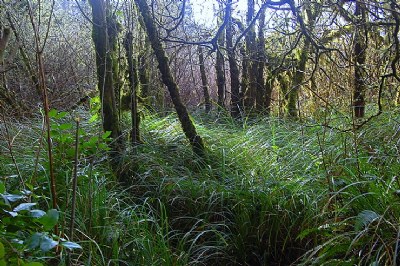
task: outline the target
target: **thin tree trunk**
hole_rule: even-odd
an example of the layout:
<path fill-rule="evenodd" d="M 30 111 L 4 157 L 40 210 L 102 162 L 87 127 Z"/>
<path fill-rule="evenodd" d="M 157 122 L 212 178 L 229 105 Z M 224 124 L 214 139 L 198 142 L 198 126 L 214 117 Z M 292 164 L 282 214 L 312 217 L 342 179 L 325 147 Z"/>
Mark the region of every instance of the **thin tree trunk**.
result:
<path fill-rule="evenodd" d="M 216 61 L 215 70 L 216 68 L 217 82 L 217 90 L 218 98 L 217 103 L 219 108 L 223 109 L 225 106 L 225 83 L 226 83 L 224 67 L 224 58 L 221 51 L 217 49 Z M 224 40 L 225 39 L 224 32 L 221 32 L 220 36 L 218 38 L 218 45 L 219 47 L 223 46 Z"/>
<path fill-rule="evenodd" d="M 203 92 L 205 104 L 205 112 L 208 113 L 211 111 L 211 104 L 209 90 L 207 78 L 206 74 L 205 69 L 204 61 L 203 50 L 201 46 L 198 46 L 199 63 L 200 67 L 200 71 L 201 75 Z"/>
<path fill-rule="evenodd" d="M 256 80 L 257 74 L 256 49 L 256 37 L 254 24 L 248 31 L 245 37 L 246 43 L 246 54 L 243 59 L 245 61 L 243 71 L 243 77 L 245 77 L 245 82 L 246 87 L 241 88 L 244 95 L 244 107 L 248 113 L 256 108 L 257 90 Z M 247 0 L 247 10 L 246 21 L 248 26 L 252 22 L 254 15 L 254 10 L 255 0 Z"/>
<path fill-rule="evenodd" d="M 257 47 L 257 60 L 256 64 L 257 68 L 256 76 L 255 81 L 256 79 L 256 110 L 261 112 L 263 108 L 266 107 L 267 114 L 269 114 L 271 101 L 272 86 L 267 86 L 264 76 L 265 60 L 265 39 L 264 35 L 265 15 L 265 8 L 261 12 L 259 19 L 259 25 Z"/>
<path fill-rule="evenodd" d="M 136 61 L 133 56 L 133 35 L 131 31 L 126 33 L 124 44 L 127 55 L 128 71 L 128 77 L 130 88 L 131 88 L 130 93 L 130 99 L 131 117 L 132 123 L 131 134 L 131 142 L 133 146 L 141 142 L 140 139 L 140 134 L 139 130 L 140 118 L 138 114 L 138 104 L 137 97 L 139 86 L 138 74 L 137 72 Z"/>
<path fill-rule="evenodd" d="M 197 134 L 195 126 L 190 118 L 186 108 L 183 104 L 181 100 L 178 87 L 172 75 L 168 62 L 168 58 L 159 38 L 159 34 L 157 30 L 146 0 L 134 0 L 143 18 L 144 22 L 150 42 L 158 62 L 158 67 L 161 73 L 162 79 L 168 89 L 180 121 L 184 132 L 191 144 L 194 152 L 200 156 L 204 156 L 204 146 L 202 138 Z"/>
<path fill-rule="evenodd" d="M 226 38 L 228 57 L 229 65 L 230 69 L 231 87 L 231 113 L 232 117 L 237 118 L 240 116 L 240 105 L 240 99 L 241 101 L 240 92 L 239 69 L 238 68 L 235 56 L 235 53 L 233 45 L 233 31 L 232 8 L 232 0 L 228 0 L 226 4 L 226 9 L 225 16 L 227 16 L 228 24 L 226 30 Z"/>
<path fill-rule="evenodd" d="M 107 17 L 106 13 L 107 11 L 106 2 L 103 0 L 90 0 L 89 2 L 92 8 L 93 28 L 92 37 L 94 42 L 96 53 L 96 61 L 98 81 L 98 87 L 102 104 L 102 113 L 103 127 L 104 131 L 111 131 L 111 137 L 115 140 L 112 145 L 113 152 L 120 152 L 123 146 L 122 144 L 121 133 L 116 105 L 112 71 L 113 65 L 111 54 L 112 53 L 108 35 L 107 24 Z"/>
<path fill-rule="evenodd" d="M 353 48 L 353 53 L 355 63 L 354 68 L 354 84 L 353 101 L 354 115 L 356 118 L 360 118 L 364 117 L 365 111 L 365 101 L 364 97 L 365 89 L 365 83 L 364 79 L 363 70 L 366 59 L 366 47 L 367 49 L 366 40 L 366 30 L 364 25 L 366 17 L 365 10 L 360 2 L 356 2 L 356 6 L 354 14 L 357 20 L 357 27 L 355 33 Z"/>

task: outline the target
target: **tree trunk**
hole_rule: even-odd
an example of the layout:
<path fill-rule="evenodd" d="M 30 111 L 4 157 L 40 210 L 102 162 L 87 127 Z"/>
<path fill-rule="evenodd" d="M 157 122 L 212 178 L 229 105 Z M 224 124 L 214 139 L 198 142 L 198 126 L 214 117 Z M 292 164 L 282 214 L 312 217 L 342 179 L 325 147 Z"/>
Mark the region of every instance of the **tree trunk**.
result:
<path fill-rule="evenodd" d="M 109 42 L 107 23 L 107 11 L 106 2 L 103 0 L 90 0 L 89 2 L 92 8 L 93 27 L 92 36 L 94 42 L 96 53 L 96 62 L 98 82 L 98 88 L 100 93 L 100 97 L 102 105 L 102 113 L 103 127 L 104 131 L 111 131 L 111 136 L 114 140 L 111 148 L 116 152 L 121 152 L 123 145 L 116 104 L 112 70 L 113 66 L 111 46 Z"/>
<path fill-rule="evenodd" d="M 168 62 L 168 58 L 161 43 L 155 24 L 148 6 L 145 0 L 134 0 L 143 18 L 144 22 L 150 42 L 158 62 L 158 66 L 164 83 L 167 87 L 179 118 L 184 132 L 191 144 L 194 152 L 200 156 L 204 156 L 204 146 L 202 138 L 197 134 L 195 126 L 190 118 L 186 108 L 183 104 L 181 100 L 178 87 L 172 75 Z"/>
<path fill-rule="evenodd" d="M 201 75 L 203 92 L 205 104 L 205 112 L 208 113 L 211 111 L 211 104 L 209 90 L 207 78 L 206 74 L 205 69 L 204 61 L 203 50 L 201 46 L 198 46 L 199 63 L 200 67 L 200 71 Z"/>
<path fill-rule="evenodd" d="M 228 0 L 226 4 L 226 9 L 225 16 L 227 17 L 228 23 L 226 30 L 226 38 L 228 57 L 229 65 L 230 69 L 231 87 L 231 113 L 232 117 L 237 118 L 240 116 L 240 105 L 241 107 L 240 100 L 241 102 L 240 91 L 239 70 L 236 62 L 235 53 L 233 45 L 233 31 L 232 8 L 232 0 Z"/>
<path fill-rule="evenodd" d="M 256 96 L 257 94 L 256 101 L 256 110 L 260 112 L 266 107 L 267 114 L 269 114 L 271 101 L 272 86 L 265 86 L 267 85 L 265 81 L 264 75 L 265 61 L 265 40 L 264 36 L 265 14 L 265 8 L 261 12 L 259 19 L 259 25 L 257 47 L 257 62 L 255 62 L 257 68 L 255 82 L 256 80 Z"/>
<path fill-rule="evenodd" d="M 217 80 L 217 87 L 218 101 L 217 99 L 218 108 L 224 109 L 225 105 L 225 83 L 226 83 L 224 67 L 224 58 L 222 53 L 218 48 L 216 58 L 216 65 L 215 65 Z M 219 47 L 223 46 L 224 40 L 225 39 L 224 32 L 221 32 L 220 36 L 218 38 L 218 45 Z"/>
<path fill-rule="evenodd" d="M 310 41 L 307 39 L 304 40 L 304 45 L 301 51 L 299 59 L 295 70 L 292 89 L 291 90 L 288 95 L 288 99 L 287 112 L 289 117 L 298 117 L 299 113 L 298 114 L 299 111 L 297 107 L 300 88 L 305 76 L 306 65 L 309 53 L 310 47 Z"/>
<path fill-rule="evenodd" d="M 365 84 L 363 70 L 366 59 L 366 51 L 367 47 L 366 42 L 366 29 L 364 24 L 366 19 L 365 8 L 363 7 L 361 2 L 356 2 L 356 6 L 354 14 L 357 20 L 357 25 L 354 38 L 353 51 L 353 55 L 355 63 L 354 66 L 354 82 L 353 101 L 354 115 L 356 118 L 360 118 L 364 117 L 365 111 L 365 101 L 364 97 L 365 89 Z"/>
<path fill-rule="evenodd" d="M 254 25 L 249 28 L 249 29 L 245 37 L 246 45 L 246 53 L 242 60 L 244 60 L 243 77 L 245 77 L 245 83 L 246 87 L 242 87 L 242 91 L 244 95 L 244 107 L 246 112 L 254 111 L 256 107 L 257 91 L 256 81 L 257 75 L 256 49 L 256 37 Z M 247 0 L 247 13 L 246 18 L 247 26 L 249 26 L 253 19 L 254 15 L 254 10 L 255 0 Z"/>
<path fill-rule="evenodd" d="M 138 74 L 136 64 L 136 60 L 134 60 L 133 49 L 133 35 L 130 30 L 126 35 L 124 42 L 124 46 L 126 51 L 127 56 L 128 70 L 128 77 L 130 88 L 130 105 L 132 125 L 130 137 L 131 137 L 131 143 L 133 147 L 140 142 L 140 134 L 139 130 L 140 118 L 138 114 L 138 104 L 137 97 L 139 86 Z"/>

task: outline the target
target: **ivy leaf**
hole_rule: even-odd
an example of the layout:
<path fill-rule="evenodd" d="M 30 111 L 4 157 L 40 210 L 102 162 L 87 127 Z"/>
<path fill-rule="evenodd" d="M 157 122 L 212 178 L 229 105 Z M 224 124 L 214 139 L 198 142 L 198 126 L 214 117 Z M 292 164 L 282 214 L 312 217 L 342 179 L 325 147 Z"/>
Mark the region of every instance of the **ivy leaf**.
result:
<path fill-rule="evenodd" d="M 57 223 L 59 218 L 59 213 L 57 210 L 53 209 L 49 210 L 48 209 L 47 213 L 40 218 L 39 217 L 39 222 L 43 225 L 45 230 L 49 230 L 54 227 Z"/>
<path fill-rule="evenodd" d="M 22 203 L 20 204 L 16 207 L 15 207 L 13 211 L 16 212 L 22 211 L 25 210 L 29 210 L 38 203 Z"/>

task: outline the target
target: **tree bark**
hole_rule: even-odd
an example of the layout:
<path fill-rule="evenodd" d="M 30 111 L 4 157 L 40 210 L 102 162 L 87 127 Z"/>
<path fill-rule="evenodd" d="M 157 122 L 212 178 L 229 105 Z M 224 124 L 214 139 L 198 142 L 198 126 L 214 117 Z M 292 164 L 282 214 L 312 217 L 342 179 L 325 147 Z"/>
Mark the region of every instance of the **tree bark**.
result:
<path fill-rule="evenodd" d="M 138 114 L 138 105 L 137 96 L 139 88 L 139 81 L 136 63 L 136 60 L 134 60 L 133 49 L 133 35 L 131 31 L 128 31 L 125 36 L 124 45 L 126 52 L 127 56 L 128 70 L 128 77 L 130 88 L 130 105 L 132 125 L 130 137 L 131 137 L 131 142 L 132 146 L 134 146 L 141 142 L 140 137 L 139 124 L 140 126 L 140 118 Z"/>
<path fill-rule="evenodd" d="M 203 50 L 201 46 L 198 46 L 198 50 L 199 60 L 200 69 L 202 84 L 204 98 L 205 104 L 205 112 L 208 113 L 211 111 L 211 107 L 212 107 L 210 99 L 209 88 L 206 74 L 205 70 L 204 59 Z"/>
<path fill-rule="evenodd" d="M 218 108 L 223 109 L 225 108 L 225 91 L 226 81 L 224 67 L 224 58 L 221 50 L 217 49 L 216 62 L 215 68 L 216 70 L 217 87 L 218 101 L 217 99 Z M 223 46 L 225 40 L 225 36 L 224 31 L 222 31 L 217 41 L 219 47 Z"/>
<path fill-rule="evenodd" d="M 367 47 L 366 40 L 366 32 L 365 23 L 366 18 L 365 9 L 361 2 L 356 2 L 355 15 L 357 23 L 354 39 L 353 50 L 353 55 L 355 63 L 354 66 L 354 81 L 353 102 L 354 116 L 357 118 L 363 118 L 365 114 L 365 102 L 364 95 L 365 91 L 364 70 L 364 66 L 366 59 L 366 51 Z"/>
<path fill-rule="evenodd" d="M 247 61 L 243 70 L 243 77 L 245 74 L 247 83 L 245 83 L 246 87 L 241 88 L 244 95 L 244 107 L 247 112 L 254 111 L 256 107 L 257 96 L 257 70 L 258 66 L 257 61 L 257 49 L 255 28 L 253 24 L 248 31 L 245 37 L 246 43 L 246 55 L 244 56 L 244 60 Z M 247 12 L 246 19 L 247 25 L 250 25 L 254 17 L 254 12 L 255 0 L 247 0 Z"/>
<path fill-rule="evenodd" d="M 235 55 L 233 44 L 233 31 L 232 8 L 232 0 L 228 0 L 226 4 L 226 9 L 225 16 L 227 17 L 228 23 L 226 30 L 226 38 L 228 57 L 229 65 L 230 69 L 231 87 L 231 113 L 232 117 L 237 118 L 241 115 L 240 110 L 241 103 L 240 90 L 239 71 L 236 60 Z"/>
<path fill-rule="evenodd" d="M 257 46 L 257 62 L 255 62 L 257 68 L 255 82 L 256 80 L 256 96 L 257 94 L 256 101 L 256 111 L 261 111 L 265 108 L 268 115 L 270 111 L 271 98 L 272 90 L 272 86 L 267 86 L 264 75 L 265 61 L 265 39 L 264 35 L 265 15 L 265 8 L 261 12 L 259 19 L 259 24 Z"/>
<path fill-rule="evenodd" d="M 107 8 L 105 0 L 89 0 L 92 10 L 93 25 L 92 34 L 96 52 L 96 62 L 98 82 L 98 87 L 102 104 L 102 113 L 103 127 L 104 131 L 111 131 L 111 136 L 114 140 L 112 146 L 113 152 L 120 152 L 123 146 L 116 104 L 112 70 L 113 68 L 113 63 L 111 55 L 112 51 L 110 50 L 112 46 L 109 42 L 109 38 L 107 26 Z"/>
<path fill-rule="evenodd" d="M 176 83 L 172 75 L 168 62 L 168 58 L 162 45 L 155 24 L 148 6 L 145 0 L 134 0 L 143 18 L 144 22 L 150 42 L 158 62 L 158 67 L 162 77 L 163 82 L 167 87 L 179 118 L 182 128 L 192 147 L 194 152 L 200 156 L 204 156 L 204 146 L 202 138 L 197 134 L 196 129 L 188 113 L 186 108 L 183 104 L 180 97 L 178 85 Z"/>

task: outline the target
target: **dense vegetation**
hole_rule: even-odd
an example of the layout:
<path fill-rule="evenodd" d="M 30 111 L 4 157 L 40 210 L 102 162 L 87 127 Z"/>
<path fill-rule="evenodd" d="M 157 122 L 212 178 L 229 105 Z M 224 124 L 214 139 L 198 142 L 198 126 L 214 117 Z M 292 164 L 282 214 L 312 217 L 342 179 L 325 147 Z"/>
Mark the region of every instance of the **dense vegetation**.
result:
<path fill-rule="evenodd" d="M 46 263 L 50 257 L 57 257 L 64 262 L 70 259 L 76 264 L 97 265 L 109 264 L 138 265 L 284 265 L 292 263 L 310 265 L 394 264 L 397 259 L 399 212 L 398 116 L 396 112 L 384 114 L 381 119 L 369 124 L 357 132 L 343 132 L 321 126 L 311 121 L 302 123 L 277 119 L 252 120 L 239 125 L 229 118 L 199 115 L 195 118 L 197 127 L 208 144 L 208 159 L 194 158 L 179 129 L 179 121 L 172 115 L 162 117 L 147 114 L 142 124 L 143 144 L 123 155 L 124 167 L 123 171 L 131 180 L 132 186 L 120 186 L 106 162 L 107 147 L 100 131 L 95 130 L 86 112 L 70 115 L 56 114 L 53 127 L 54 153 L 60 214 L 58 225 L 62 234 L 68 236 L 72 205 L 71 199 L 73 167 L 74 115 L 82 118 L 82 128 L 79 133 L 80 151 L 74 239 L 82 248 L 73 250 L 63 249 L 56 254 L 44 244 L 35 245 L 31 234 L 38 233 L 57 241 L 58 237 L 51 234 L 52 226 L 48 227 L 32 214 L 52 208 L 49 199 L 47 155 L 39 149 L 42 132 L 41 120 L 6 123 L 9 139 L 2 128 L 2 194 L 7 203 L 2 205 L 2 243 L 7 252 L 6 260 L 18 258 Z M 30 205 L 18 210 L 22 203 Z"/>
<path fill-rule="evenodd" d="M 400 117 L 399 113 L 400 7 L 396 0 L 375 1 L 263 0 L 216 0 L 213 7 L 192 0 L 72 1 L 2 0 L 0 7 L 0 265 L 252 265 L 398 265 L 400 236 Z"/>

